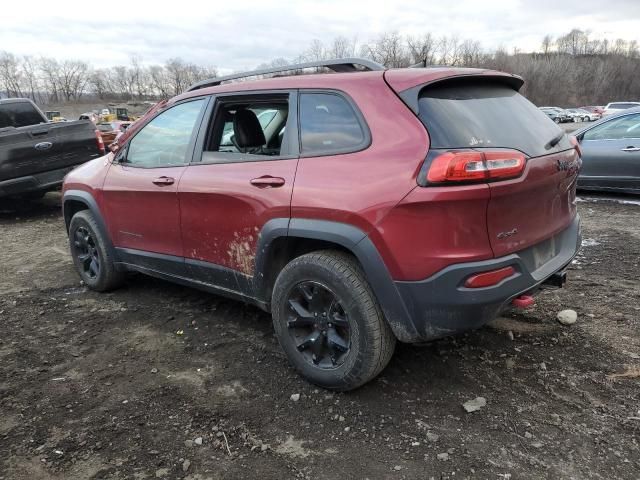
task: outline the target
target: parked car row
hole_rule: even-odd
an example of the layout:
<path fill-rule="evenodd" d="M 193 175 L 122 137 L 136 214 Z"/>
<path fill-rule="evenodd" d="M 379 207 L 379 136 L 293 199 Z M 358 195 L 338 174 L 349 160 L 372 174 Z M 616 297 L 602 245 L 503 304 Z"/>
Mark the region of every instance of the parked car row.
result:
<path fill-rule="evenodd" d="M 594 121 L 600 119 L 601 115 L 595 111 L 591 111 L 586 108 L 575 108 L 563 109 L 559 107 L 539 107 L 544 113 L 556 123 L 573 122 L 585 122 Z"/>
<path fill-rule="evenodd" d="M 565 108 L 550 106 L 539 107 L 544 113 L 556 123 L 573 122 L 587 122 L 596 121 L 605 116 L 613 115 L 624 111 L 631 108 L 640 107 L 640 102 L 612 102 L 604 106 L 586 106 L 574 108 Z"/>

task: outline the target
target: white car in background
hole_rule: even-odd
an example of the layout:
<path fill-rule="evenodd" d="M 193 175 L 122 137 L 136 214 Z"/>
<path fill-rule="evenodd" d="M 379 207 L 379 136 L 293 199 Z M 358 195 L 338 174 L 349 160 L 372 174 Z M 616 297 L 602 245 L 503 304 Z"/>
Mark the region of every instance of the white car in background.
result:
<path fill-rule="evenodd" d="M 565 110 L 570 116 L 574 122 L 586 122 L 598 120 L 600 117 L 600 115 L 595 113 L 590 112 L 584 109 L 578 108 L 570 108 Z"/>
<path fill-rule="evenodd" d="M 606 116 L 621 112 L 627 109 L 631 108 L 640 107 L 640 102 L 613 102 L 606 105 L 602 114 L 603 117 Z"/>

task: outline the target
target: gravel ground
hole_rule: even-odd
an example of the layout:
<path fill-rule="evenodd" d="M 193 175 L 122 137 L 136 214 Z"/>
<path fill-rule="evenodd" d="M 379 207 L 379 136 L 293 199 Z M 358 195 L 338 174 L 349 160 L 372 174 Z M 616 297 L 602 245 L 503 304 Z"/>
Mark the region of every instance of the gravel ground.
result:
<path fill-rule="evenodd" d="M 351 394 L 332 394 L 305 383 L 292 371 L 274 339 L 269 316 L 255 308 L 141 276 L 132 276 L 126 287 L 110 294 L 96 294 L 83 288 L 72 268 L 59 207 L 59 194 L 49 194 L 41 203 L 0 204 L 0 347 L 0 480 L 189 478 L 193 480 L 249 478 L 536 479 L 640 479 L 640 326 L 639 316 L 640 202 L 620 203 L 624 198 L 589 197 L 578 204 L 584 223 L 585 246 L 571 269 L 567 289 L 543 291 L 531 310 L 506 313 L 492 324 L 474 332 L 420 346 L 400 345 L 391 363 L 379 378 Z M 560 325 L 555 316 L 563 309 L 574 309 L 579 317 L 573 326 Z"/>

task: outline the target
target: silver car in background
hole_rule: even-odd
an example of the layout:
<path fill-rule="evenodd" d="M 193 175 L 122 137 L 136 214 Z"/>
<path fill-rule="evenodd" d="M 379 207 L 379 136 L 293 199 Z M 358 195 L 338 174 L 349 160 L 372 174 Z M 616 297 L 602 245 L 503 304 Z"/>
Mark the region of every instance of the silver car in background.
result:
<path fill-rule="evenodd" d="M 640 107 L 640 102 L 611 102 L 605 106 L 604 111 L 603 109 L 602 117 L 616 114 L 628 109 L 633 108 Z"/>
<path fill-rule="evenodd" d="M 606 117 L 597 122 L 574 133 L 582 151 L 582 167 L 578 180 L 578 188 L 584 190 L 596 190 L 640 194 L 640 108 L 625 109 L 622 113 Z"/>

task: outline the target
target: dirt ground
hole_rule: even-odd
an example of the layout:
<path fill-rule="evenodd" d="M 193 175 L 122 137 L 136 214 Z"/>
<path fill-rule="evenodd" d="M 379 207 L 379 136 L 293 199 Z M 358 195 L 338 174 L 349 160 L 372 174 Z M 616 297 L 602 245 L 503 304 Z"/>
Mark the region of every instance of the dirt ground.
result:
<path fill-rule="evenodd" d="M 391 363 L 379 378 L 351 394 L 331 394 L 306 383 L 291 370 L 274 337 L 269 316 L 253 307 L 149 278 L 134 275 L 124 288 L 110 294 L 96 294 L 85 289 L 72 269 L 57 194 L 49 194 L 41 203 L 3 203 L 0 212 L 0 479 L 240 479 L 430 478 L 437 479 L 640 479 L 640 268 L 640 202 L 624 203 L 595 196 L 578 204 L 584 223 L 585 246 L 571 269 L 567 289 L 543 292 L 531 310 L 510 313 L 478 331 L 420 346 L 399 345 Z M 578 311 L 578 323 L 565 327 L 556 321 L 557 312 L 567 307 Z M 487 406 L 467 414 L 461 404 L 481 396 Z"/>

